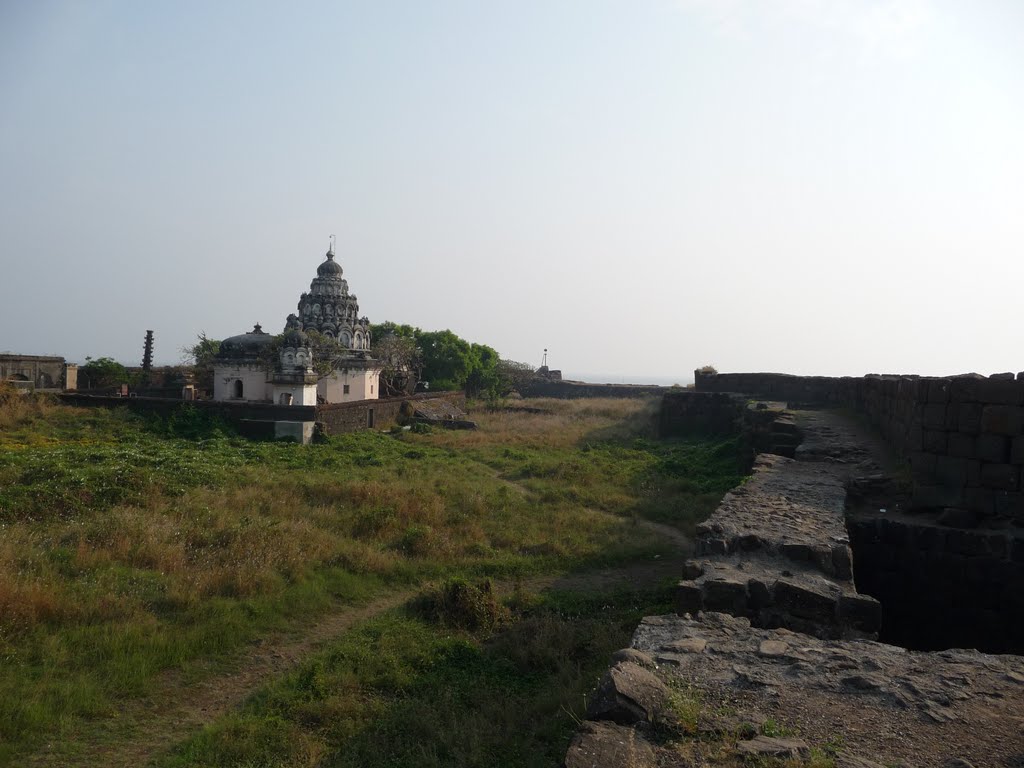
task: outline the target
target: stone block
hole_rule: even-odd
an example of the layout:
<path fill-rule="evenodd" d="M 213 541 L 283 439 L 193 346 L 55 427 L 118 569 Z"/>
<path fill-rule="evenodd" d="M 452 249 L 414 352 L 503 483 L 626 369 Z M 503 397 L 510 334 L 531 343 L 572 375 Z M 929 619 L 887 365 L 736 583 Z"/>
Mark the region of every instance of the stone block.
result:
<path fill-rule="evenodd" d="M 800 739 L 786 738 L 778 738 L 758 735 L 754 739 L 736 742 L 736 752 L 745 759 L 751 758 L 756 760 L 765 758 L 784 759 L 803 759 L 810 756 L 810 750 L 807 744 Z"/>
<path fill-rule="evenodd" d="M 1010 461 L 1015 464 L 1024 464 L 1024 436 L 1020 436 L 1013 438 Z"/>
<path fill-rule="evenodd" d="M 808 619 L 823 624 L 828 624 L 834 621 L 836 614 L 836 600 L 829 594 L 783 580 L 778 580 L 775 586 L 776 606 L 793 616 Z"/>
<path fill-rule="evenodd" d="M 914 483 L 911 496 L 911 508 L 938 508 L 954 506 L 958 506 L 962 495 L 960 489 L 942 485 Z"/>
<path fill-rule="evenodd" d="M 1009 545 L 1010 541 L 1006 535 L 1002 533 L 998 533 L 988 536 L 988 549 L 992 557 L 1001 560 L 1007 558 L 1009 551 Z"/>
<path fill-rule="evenodd" d="M 978 402 L 978 383 L 982 377 L 974 376 L 960 376 L 952 379 L 950 386 L 950 398 L 952 402 L 961 403 Z"/>
<path fill-rule="evenodd" d="M 1024 434 L 1024 408 L 1006 405 L 985 405 L 982 410 L 981 431 L 988 433 L 1011 436 L 1016 436 Z"/>
<path fill-rule="evenodd" d="M 1019 535 L 1012 539 L 1010 549 L 1010 558 L 1013 563 L 1024 564 L 1024 537 Z M 1024 590 L 1022 590 L 1022 594 L 1024 594 Z"/>
<path fill-rule="evenodd" d="M 684 563 L 682 575 L 684 579 L 692 581 L 703 575 L 705 569 L 703 564 L 694 560 L 688 560 Z"/>
<path fill-rule="evenodd" d="M 954 507 L 946 507 L 939 515 L 936 521 L 939 525 L 955 528 L 970 529 L 976 528 L 978 523 L 978 517 L 977 513 L 969 509 Z"/>
<path fill-rule="evenodd" d="M 996 492 L 989 488 L 977 487 L 969 487 L 965 489 L 963 497 L 963 505 L 972 510 L 977 512 L 981 517 L 992 517 L 995 513 L 995 498 Z"/>
<path fill-rule="evenodd" d="M 925 452 L 937 454 L 944 454 L 947 450 L 947 432 L 941 430 L 929 429 L 923 430 L 923 438 L 922 447 Z"/>
<path fill-rule="evenodd" d="M 1009 457 L 1010 441 L 1008 437 L 1002 435 L 988 434 L 980 434 L 976 440 L 976 449 L 975 458 L 985 462 L 998 463 L 1002 463 L 1007 462 Z"/>
<path fill-rule="evenodd" d="M 1020 405 L 1024 402 L 1024 383 L 1015 381 L 1011 379 L 990 379 L 980 381 L 978 385 L 978 396 L 980 401 L 987 404 Z"/>
<path fill-rule="evenodd" d="M 594 720 L 610 720 L 625 726 L 640 722 L 655 723 L 667 706 L 669 695 L 667 687 L 651 672 L 636 664 L 628 662 L 619 662 L 608 670 L 599 683 L 598 688 L 587 709 L 588 718 Z"/>
<path fill-rule="evenodd" d="M 994 498 L 995 515 L 1000 518 L 1013 520 L 1024 517 L 1024 493 L 1011 491 L 997 492 Z"/>
<path fill-rule="evenodd" d="M 981 431 L 982 405 L 978 403 L 962 403 L 957 408 L 957 427 L 960 432 L 971 434 L 976 434 Z"/>
<path fill-rule="evenodd" d="M 934 454 L 919 451 L 910 453 L 909 460 L 912 472 L 915 477 L 930 477 L 934 476 L 937 456 Z"/>
<path fill-rule="evenodd" d="M 926 429 L 935 429 L 940 430 L 945 428 L 946 420 L 946 411 L 947 407 L 945 403 L 937 403 L 929 402 L 924 408 L 922 419 L 922 426 Z"/>
<path fill-rule="evenodd" d="M 932 379 L 927 382 L 927 401 L 930 403 L 940 403 L 945 404 L 950 400 L 951 383 L 949 379 Z"/>
<path fill-rule="evenodd" d="M 1021 470 L 1019 466 L 997 463 L 982 463 L 981 468 L 981 483 L 983 487 L 1006 491 L 1015 491 L 1019 488 L 1020 474 Z"/>
<path fill-rule="evenodd" d="M 692 582 L 684 582 L 679 583 L 676 590 L 676 610 L 678 615 L 690 614 L 694 616 L 703 609 L 703 594 L 699 586 Z"/>
<path fill-rule="evenodd" d="M 967 462 L 967 476 L 966 485 L 969 487 L 977 487 L 981 485 L 980 473 L 981 461 L 976 459 L 969 459 Z"/>
<path fill-rule="evenodd" d="M 875 633 L 880 630 L 882 619 L 882 606 L 876 599 L 867 595 L 855 594 L 853 595 L 843 595 L 839 601 L 839 616 L 842 623 L 857 631 L 868 633 Z"/>
<path fill-rule="evenodd" d="M 698 538 L 695 544 L 695 553 L 698 555 L 703 555 L 728 554 L 728 545 L 725 539 L 719 538 L 707 538 L 701 535 L 698 529 Z"/>
<path fill-rule="evenodd" d="M 957 528 L 947 532 L 947 551 L 954 552 L 972 558 L 988 554 L 988 536 L 978 532 Z"/>
<path fill-rule="evenodd" d="M 813 558 L 813 549 L 809 544 L 801 543 L 782 543 L 779 548 L 783 557 L 792 561 L 804 563 L 811 562 Z"/>
<path fill-rule="evenodd" d="M 845 544 L 837 544 L 832 547 L 831 553 L 832 567 L 832 572 L 836 578 L 844 580 L 850 580 L 853 578 L 851 550 L 849 546 Z"/>
<path fill-rule="evenodd" d="M 756 611 L 766 608 L 772 603 L 772 596 L 770 587 L 767 583 L 759 579 L 753 579 L 748 580 L 747 587 L 750 606 Z"/>
<path fill-rule="evenodd" d="M 909 427 L 906 433 L 906 441 L 904 446 L 904 450 L 911 452 L 921 451 L 923 446 L 923 435 L 924 431 L 922 427 L 918 425 Z"/>
<path fill-rule="evenodd" d="M 939 455 L 936 460 L 935 477 L 941 485 L 954 488 L 961 487 L 966 484 L 967 476 L 967 461 L 962 458 Z"/>
<path fill-rule="evenodd" d="M 947 449 L 950 456 L 964 458 L 973 458 L 975 454 L 975 436 L 964 432 L 953 432 L 948 434 L 947 443 Z"/>
<path fill-rule="evenodd" d="M 657 765 L 655 753 L 651 746 L 639 731 L 633 728 L 604 722 L 584 721 L 570 743 L 564 762 L 564 768 L 593 768 L 598 765 L 607 768 L 652 768 Z"/>
<path fill-rule="evenodd" d="M 702 584 L 704 610 L 713 611 L 742 616 L 746 614 L 748 606 L 746 583 L 728 579 L 707 580 Z"/>

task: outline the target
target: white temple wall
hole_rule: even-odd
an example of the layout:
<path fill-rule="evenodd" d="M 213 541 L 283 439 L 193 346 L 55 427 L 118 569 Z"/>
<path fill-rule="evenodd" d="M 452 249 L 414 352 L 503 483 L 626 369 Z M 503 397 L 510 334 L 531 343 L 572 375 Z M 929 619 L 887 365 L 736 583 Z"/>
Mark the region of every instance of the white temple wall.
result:
<path fill-rule="evenodd" d="M 226 365 L 216 365 L 214 369 L 214 400 L 266 401 L 272 397 L 271 386 L 267 379 L 268 375 L 265 367 L 261 365 L 250 365 L 228 364 Z M 241 399 L 237 395 L 237 384 L 240 380 L 242 392 Z"/>
<path fill-rule="evenodd" d="M 297 384 L 293 385 L 273 384 L 272 387 L 273 395 L 272 400 L 275 404 L 300 406 L 301 405 L 316 405 L 317 401 L 317 384 Z M 291 395 L 291 401 L 287 403 L 287 398 L 282 399 L 282 395 Z"/>
<path fill-rule="evenodd" d="M 318 382 L 317 389 L 319 396 L 329 403 L 337 403 L 379 398 L 379 372 L 373 369 L 357 368 L 359 369 L 340 369 L 333 372 L 330 376 L 323 378 Z"/>

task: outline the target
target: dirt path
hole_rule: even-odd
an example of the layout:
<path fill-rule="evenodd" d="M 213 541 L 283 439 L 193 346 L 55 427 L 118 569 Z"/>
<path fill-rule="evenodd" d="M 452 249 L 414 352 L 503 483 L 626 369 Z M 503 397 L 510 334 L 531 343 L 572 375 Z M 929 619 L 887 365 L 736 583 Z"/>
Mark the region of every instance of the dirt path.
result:
<path fill-rule="evenodd" d="M 136 768 L 147 764 L 216 719 L 236 709 L 261 686 L 295 668 L 303 660 L 356 625 L 398 607 L 418 593 L 419 588 L 390 593 L 358 607 L 341 605 L 298 636 L 284 634 L 267 637 L 241 656 L 234 672 L 216 675 L 195 684 L 182 685 L 177 675 L 168 674 L 156 684 L 154 692 L 144 699 L 126 702 L 110 723 L 99 728 L 79 727 L 65 739 L 76 746 L 70 755 L 67 743 L 50 745 L 23 763 L 34 768 L 57 766 L 64 768 L 103 766 L 110 768 Z M 670 526 L 639 519 L 634 522 L 677 545 L 675 554 L 615 568 L 497 583 L 498 592 L 509 592 L 517 586 L 535 592 L 548 589 L 601 591 L 627 585 L 648 586 L 681 573 L 681 564 L 692 548 L 685 534 Z M 503 481 L 527 495 L 530 491 L 511 481 Z M 592 510 L 596 514 L 609 514 Z"/>

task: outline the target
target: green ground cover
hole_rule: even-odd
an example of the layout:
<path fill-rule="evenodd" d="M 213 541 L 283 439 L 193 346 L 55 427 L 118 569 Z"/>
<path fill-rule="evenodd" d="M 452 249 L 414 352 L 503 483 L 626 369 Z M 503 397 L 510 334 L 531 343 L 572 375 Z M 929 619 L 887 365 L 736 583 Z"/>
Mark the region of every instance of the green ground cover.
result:
<path fill-rule="evenodd" d="M 579 571 L 648 558 L 666 549 L 665 540 L 632 521 L 645 516 L 689 530 L 739 478 L 735 445 L 655 441 L 649 433 L 650 403 L 617 401 L 574 403 L 533 401 L 544 413 L 480 409 L 477 432 L 357 433 L 310 446 L 242 441 L 225 426 L 188 413 L 170 422 L 141 419 L 123 411 L 77 409 L 0 394 L 0 764 L 13 764 L 44 742 L 58 745 L 89 728 L 105 728 L 120 706 L 151 693 L 158 677 L 173 671 L 183 683 L 216 674 L 250 643 L 277 631 L 295 631 L 341 605 L 362 603 L 394 590 L 451 578 L 516 580 L 547 573 Z M 179 764 L 204 764 L 208 753 L 225 765 L 274 765 L 273 750 L 287 744 L 289 760 L 302 765 L 300 743 L 344 766 L 363 753 L 339 748 L 391 722 L 398 731 L 404 707 L 423 708 L 457 659 L 468 660 L 492 692 L 515 665 L 493 650 L 521 624 L 558 621 L 600 636 L 590 621 L 617 626 L 638 611 L 636 600 L 600 598 L 613 607 L 582 610 L 570 617 L 554 603 L 513 605 L 501 628 L 451 628 L 405 611 L 381 617 L 341 639 L 339 662 L 323 662 L 325 673 L 361 690 L 341 720 L 324 715 L 340 705 L 331 697 L 310 704 L 309 722 L 296 715 L 301 696 L 286 680 L 259 696 L 235 724 L 219 724 L 172 758 Z M 394 644 L 394 668 L 409 676 L 393 687 L 352 677 L 344 662 L 372 636 Z M 520 710 L 543 689 L 585 691 L 589 674 L 623 638 L 617 636 L 559 661 L 556 677 L 577 666 L 572 685 L 520 684 Z M 440 764 L 474 763 L 476 756 L 501 745 L 461 745 L 421 745 Z M 267 744 L 263 757 L 223 757 L 221 746 L 248 727 L 254 737 L 234 740 L 248 749 Z M 555 749 L 571 720 L 566 713 L 552 731 L 538 730 L 536 755 Z M 400 748 L 391 764 L 418 764 Z M 487 708 L 466 693 L 467 711 Z"/>

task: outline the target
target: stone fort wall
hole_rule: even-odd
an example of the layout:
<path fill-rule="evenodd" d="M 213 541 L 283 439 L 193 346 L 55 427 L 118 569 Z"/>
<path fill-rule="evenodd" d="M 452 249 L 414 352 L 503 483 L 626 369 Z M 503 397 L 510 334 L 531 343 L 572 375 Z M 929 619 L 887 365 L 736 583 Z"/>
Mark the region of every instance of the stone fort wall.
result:
<path fill-rule="evenodd" d="M 327 434 L 341 434 L 368 428 L 386 428 L 396 423 L 403 403 L 429 399 L 444 399 L 464 409 L 466 395 L 461 392 L 436 392 L 400 397 L 313 406 L 287 406 L 269 403 L 199 400 L 194 401 L 149 397 L 116 397 L 76 394 L 65 394 L 60 397 L 65 403 L 82 406 L 127 407 L 134 411 L 166 417 L 182 407 L 189 406 L 239 424 L 241 433 L 256 437 L 268 437 L 274 430 L 258 428 L 260 424 L 271 424 L 275 422 L 320 422 Z"/>
<path fill-rule="evenodd" d="M 1024 375 L 1000 374 L 984 377 L 974 375 L 934 378 L 900 375 L 870 375 L 862 377 L 805 377 L 771 373 L 707 374 L 695 372 L 695 387 L 698 392 L 735 393 L 772 400 L 840 407 L 854 411 L 868 420 L 908 464 L 913 482 L 913 506 L 930 508 L 953 507 L 969 510 L 982 519 L 1004 519 L 1024 523 L 1024 493 L 1021 486 L 1024 469 Z"/>

